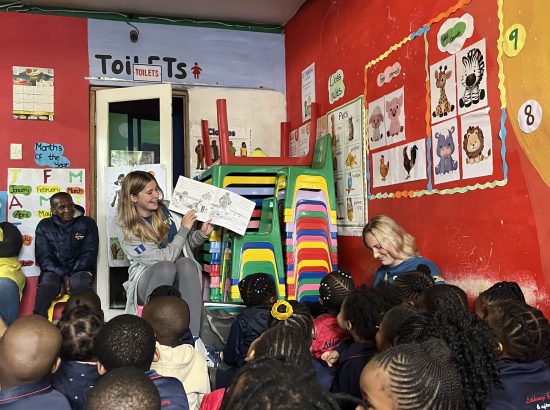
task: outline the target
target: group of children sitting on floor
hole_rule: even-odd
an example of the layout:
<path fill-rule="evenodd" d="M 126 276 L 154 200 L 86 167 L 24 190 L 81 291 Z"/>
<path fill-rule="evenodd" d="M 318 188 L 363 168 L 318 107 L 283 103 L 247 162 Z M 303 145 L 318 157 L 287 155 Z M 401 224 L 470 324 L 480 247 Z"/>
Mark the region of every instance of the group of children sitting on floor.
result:
<path fill-rule="evenodd" d="M 319 305 L 277 300 L 275 284 L 271 276 L 259 273 L 245 277 L 238 285 L 245 307 L 235 319 L 221 356 L 225 366 L 218 370 L 212 392 L 207 363 L 204 356 L 196 350 L 189 329 L 189 307 L 174 288 L 163 286 L 152 293 L 140 317 L 126 314 L 116 317 L 105 323 L 97 295 L 87 292 L 70 298 L 57 327 L 38 315 L 20 318 L 6 329 L 0 341 L 0 408 L 23 409 L 214 409 L 533 409 L 550 408 L 550 368 L 550 325 L 540 310 L 528 305 L 519 286 L 513 282 L 500 282 L 480 294 L 474 304 L 475 314 L 469 312 L 466 293 L 457 286 L 446 284 L 436 285 L 428 269 L 420 265 L 417 270 L 401 274 L 392 284 L 382 283 L 375 287 L 355 286 L 350 273 L 335 270 L 321 281 Z"/>

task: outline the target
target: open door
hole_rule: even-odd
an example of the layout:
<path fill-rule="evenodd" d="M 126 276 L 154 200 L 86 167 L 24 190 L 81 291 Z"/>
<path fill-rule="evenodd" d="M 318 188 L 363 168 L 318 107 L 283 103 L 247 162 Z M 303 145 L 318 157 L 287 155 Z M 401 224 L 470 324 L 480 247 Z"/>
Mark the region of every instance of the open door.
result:
<path fill-rule="evenodd" d="M 117 198 L 116 194 L 111 197 L 106 194 L 112 190 L 114 181 L 112 181 L 113 168 L 107 168 L 114 166 L 149 164 L 162 164 L 165 169 L 165 183 L 162 187 L 166 199 L 170 198 L 173 186 L 172 163 L 173 159 L 172 108 L 172 89 L 170 84 L 100 90 L 96 91 L 96 164 L 97 174 L 96 215 L 100 241 L 97 278 L 97 292 L 101 299 L 106 321 L 124 312 L 125 299 L 122 284 L 127 278 L 127 267 L 123 261 L 116 261 L 116 239 L 112 238 L 113 215 L 116 210 Z"/>

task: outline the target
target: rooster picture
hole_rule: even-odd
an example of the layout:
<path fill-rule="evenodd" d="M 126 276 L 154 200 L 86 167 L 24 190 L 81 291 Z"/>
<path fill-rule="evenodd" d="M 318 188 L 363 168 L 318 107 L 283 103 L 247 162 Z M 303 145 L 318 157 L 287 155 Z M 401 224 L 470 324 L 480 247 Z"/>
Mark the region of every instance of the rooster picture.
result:
<path fill-rule="evenodd" d="M 404 167 L 407 173 L 407 177 L 404 179 L 409 179 L 410 177 L 410 172 L 414 166 L 415 165 L 418 148 L 416 145 L 413 145 L 411 149 L 411 154 L 410 159 L 407 152 L 407 147 L 406 145 L 403 149 Z"/>
<path fill-rule="evenodd" d="M 382 179 L 380 180 L 385 181 L 389 171 L 389 166 L 390 168 L 389 160 L 386 164 L 384 161 L 384 156 L 383 154 L 380 158 L 380 167 L 379 169 Z"/>

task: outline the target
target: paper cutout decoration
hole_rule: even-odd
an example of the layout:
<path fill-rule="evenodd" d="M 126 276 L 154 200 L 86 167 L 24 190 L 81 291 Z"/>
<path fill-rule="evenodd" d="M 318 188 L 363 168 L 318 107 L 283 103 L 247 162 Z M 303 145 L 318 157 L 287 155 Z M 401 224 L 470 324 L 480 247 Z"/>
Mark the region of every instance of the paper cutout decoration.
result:
<path fill-rule="evenodd" d="M 380 73 L 377 77 L 377 83 L 378 87 L 380 87 L 387 83 L 391 82 L 393 78 L 397 77 L 401 72 L 401 66 L 399 62 L 397 62 L 385 68 L 384 72 Z"/>
<path fill-rule="evenodd" d="M 384 97 L 382 97 L 372 102 L 368 106 L 368 135 L 370 148 L 374 149 L 382 147 L 386 145 L 386 131 L 384 118 L 385 106 L 385 101 Z"/>
<path fill-rule="evenodd" d="M 434 183 L 437 184 L 458 180 L 460 178 L 459 165 L 459 158 L 460 148 L 458 140 L 459 131 L 456 117 L 448 121 L 432 126 L 432 147 L 433 155 L 432 159 L 434 179 Z"/>
<path fill-rule="evenodd" d="M 332 104 L 343 97 L 344 97 L 345 91 L 344 76 L 344 72 L 339 68 L 335 73 L 329 76 L 328 83 L 329 102 Z"/>
<path fill-rule="evenodd" d="M 51 168 L 68 168 L 70 165 L 70 161 L 67 157 L 63 156 L 64 152 L 64 146 L 60 144 L 40 142 L 36 142 L 35 145 L 35 163 L 40 166 Z"/>
<path fill-rule="evenodd" d="M 457 91 L 459 110 L 459 114 L 464 114 L 483 107 L 487 106 L 488 102 L 487 87 L 486 58 L 486 41 L 483 39 L 478 42 L 463 50 L 457 54 Z"/>
<path fill-rule="evenodd" d="M 384 108 L 386 135 L 386 143 L 388 145 L 405 140 L 405 126 L 404 89 L 403 87 L 385 96 L 385 104 Z"/>
<path fill-rule="evenodd" d="M 450 54 L 454 54 L 461 50 L 466 40 L 472 36 L 474 27 L 474 18 L 469 14 L 467 13 L 459 18 L 451 18 L 445 21 L 441 26 L 438 32 L 437 39 L 438 39 L 437 43 L 438 47 L 441 52 L 449 52 Z"/>
<path fill-rule="evenodd" d="M 493 174 L 493 165 L 492 138 L 490 118 L 488 114 L 489 108 L 461 117 L 462 161 L 463 179 L 474 178 Z"/>
<path fill-rule="evenodd" d="M 398 160 L 398 174 L 397 178 L 399 182 L 408 182 L 427 178 L 426 167 L 426 148 L 425 139 L 420 139 L 418 140 L 395 148 L 400 155 L 397 156 Z"/>
<path fill-rule="evenodd" d="M 456 91 L 456 77 L 454 56 L 452 56 L 433 64 L 430 68 L 431 105 L 432 119 L 432 123 L 436 123 L 452 117 L 456 116 L 457 112 Z"/>
<path fill-rule="evenodd" d="M 516 23 L 509 28 L 504 35 L 503 49 L 505 53 L 508 57 L 514 57 L 519 54 L 522 50 L 525 44 L 527 32 L 524 26 L 518 23 Z"/>
<path fill-rule="evenodd" d="M 521 131 L 525 133 L 532 133 L 538 129 L 542 120 L 542 107 L 538 101 L 533 99 L 525 101 L 518 111 L 518 121 Z"/>

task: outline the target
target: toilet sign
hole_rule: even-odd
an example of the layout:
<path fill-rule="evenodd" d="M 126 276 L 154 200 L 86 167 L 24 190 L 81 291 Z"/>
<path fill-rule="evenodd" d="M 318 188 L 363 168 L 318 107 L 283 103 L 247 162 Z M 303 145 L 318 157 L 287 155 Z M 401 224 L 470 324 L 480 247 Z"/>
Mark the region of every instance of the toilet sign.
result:
<path fill-rule="evenodd" d="M 134 81 L 162 82 L 162 66 L 157 65 L 134 64 L 133 69 L 133 77 Z"/>

